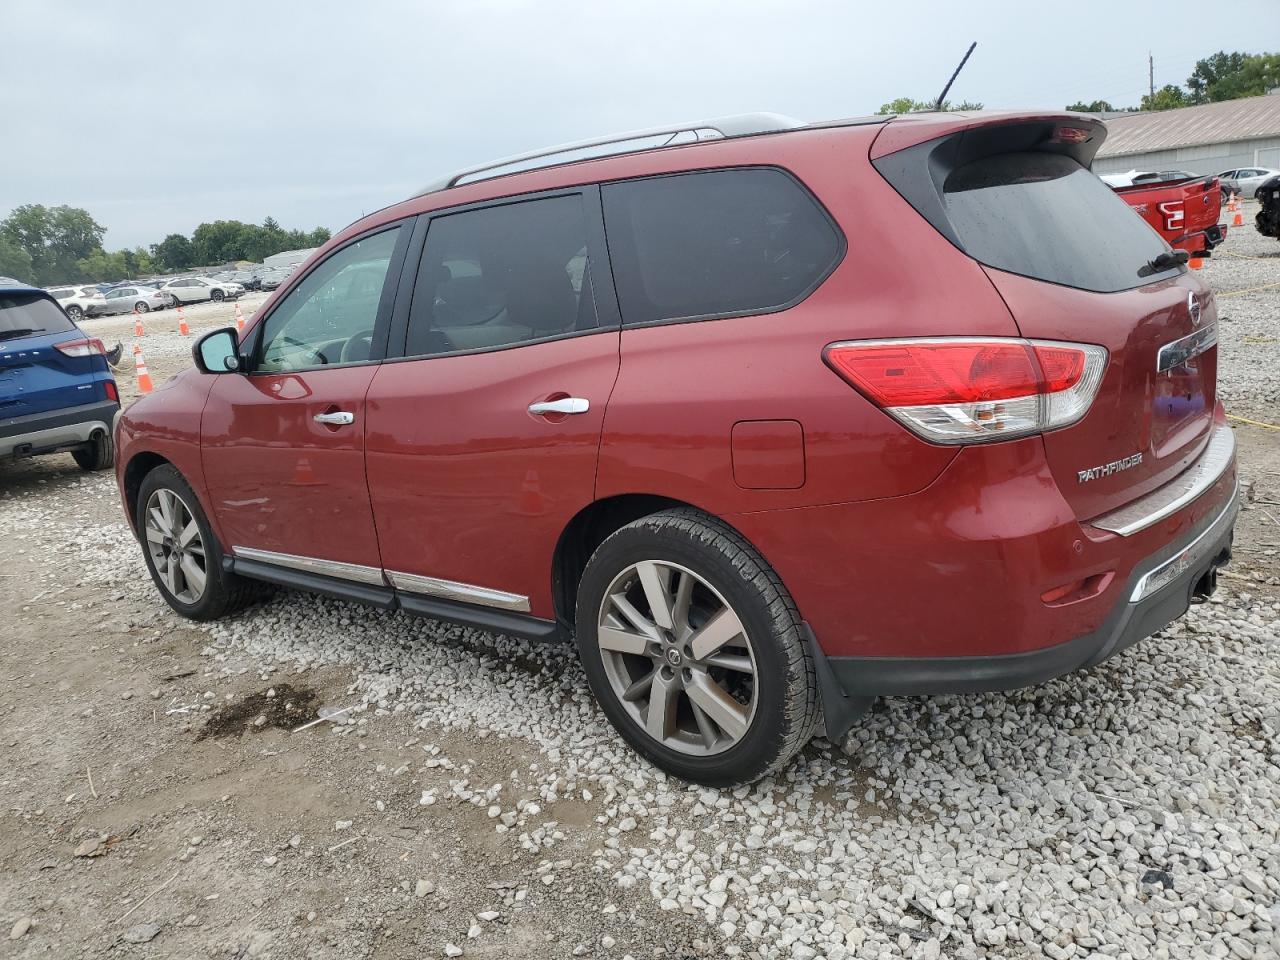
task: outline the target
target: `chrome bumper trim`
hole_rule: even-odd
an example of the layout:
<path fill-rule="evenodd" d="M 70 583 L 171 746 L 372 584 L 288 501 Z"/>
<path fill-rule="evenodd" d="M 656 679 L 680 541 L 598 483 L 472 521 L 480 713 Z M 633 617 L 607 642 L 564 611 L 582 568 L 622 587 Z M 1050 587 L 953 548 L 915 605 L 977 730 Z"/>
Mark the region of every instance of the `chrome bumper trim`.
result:
<path fill-rule="evenodd" d="M 233 546 L 232 551 L 236 557 L 263 562 L 311 573 L 370 584 L 385 585 L 386 581 L 380 568 L 280 553 L 252 548 Z"/>
<path fill-rule="evenodd" d="M 396 589 L 458 601 L 520 612 L 528 612 L 530 608 L 529 597 L 474 585 L 401 572 L 386 571 L 387 577 Z"/>
<path fill-rule="evenodd" d="M 1215 428 L 1200 458 L 1173 480 L 1156 490 L 1110 513 L 1089 521 L 1090 525 L 1125 537 L 1152 525 L 1176 512 L 1193 501 L 1218 481 L 1233 461 L 1235 448 L 1234 434 L 1230 426 L 1220 425 Z"/>
<path fill-rule="evenodd" d="M 1136 603 L 1168 585 L 1170 578 L 1160 576 L 1172 568 L 1174 578 L 1203 559 L 1203 551 L 1206 541 L 1216 541 L 1224 527 L 1234 522 L 1239 499 L 1237 486 L 1227 504 L 1214 520 L 1190 543 L 1172 557 L 1145 573 L 1136 583 L 1130 597 L 1130 602 Z M 1153 586 L 1148 586 L 1158 577 L 1161 581 Z"/>

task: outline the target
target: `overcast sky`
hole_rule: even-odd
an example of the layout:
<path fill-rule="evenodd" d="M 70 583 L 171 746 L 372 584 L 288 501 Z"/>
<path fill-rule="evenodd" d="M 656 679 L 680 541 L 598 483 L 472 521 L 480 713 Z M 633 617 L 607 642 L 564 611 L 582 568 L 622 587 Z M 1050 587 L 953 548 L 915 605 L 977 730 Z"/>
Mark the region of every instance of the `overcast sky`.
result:
<path fill-rule="evenodd" d="M 189 233 L 201 221 L 274 217 L 288 228 L 340 227 L 459 166 L 551 144 L 673 121 L 765 110 L 813 120 L 866 114 L 896 96 L 935 97 L 971 39 L 980 44 L 951 94 L 999 108 L 1060 107 L 1079 99 L 1135 105 L 1146 88 L 1148 48 L 1155 57 L 1156 85 L 1184 82 L 1198 59 L 1220 49 L 1259 52 L 1264 23 L 1276 24 L 1277 0 L 1236 0 L 1229 17 L 1197 0 L 1081 0 L 1057 7 L 1032 0 L 919 0 L 898 4 L 857 0 L 572 2 L 561 0 L 329 0 L 190 3 L 186 0 L 0 0 L 5 39 L 0 61 L 0 217 L 23 202 L 82 206 L 107 228 L 107 249 L 157 242 L 170 232 Z"/>

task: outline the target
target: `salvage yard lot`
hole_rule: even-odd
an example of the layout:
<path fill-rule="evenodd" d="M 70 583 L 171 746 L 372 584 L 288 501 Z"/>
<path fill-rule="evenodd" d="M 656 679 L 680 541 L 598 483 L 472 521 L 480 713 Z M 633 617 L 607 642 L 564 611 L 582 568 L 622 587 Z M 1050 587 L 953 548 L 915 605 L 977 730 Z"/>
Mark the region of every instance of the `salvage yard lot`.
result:
<path fill-rule="evenodd" d="M 666 778 L 630 753 L 594 705 L 570 644 L 541 645 L 286 592 L 225 622 L 202 627 L 182 621 L 159 599 L 125 524 L 111 475 L 83 475 L 67 456 L 0 466 L 0 793 L 5 799 L 0 828 L 0 933 L 14 929 L 5 956 L 285 957 L 628 957 L 1273 957 L 1280 951 L 1280 432 L 1236 421 L 1245 500 L 1233 560 L 1215 598 L 1165 632 L 1092 671 L 1014 694 L 882 701 L 842 749 L 817 739 L 781 777 L 729 793 L 690 787 Z M 1280 244 L 1238 228 L 1203 273 L 1220 297 L 1220 395 L 1233 415 L 1280 423 Z M 190 343 L 168 311 L 146 317 L 145 357 L 157 384 L 190 363 Z M 234 322 L 231 303 L 186 308 L 195 334 Z M 132 344 L 132 318 L 87 321 L 93 335 Z M 356 707 L 341 720 L 294 732 L 324 707 Z M 126 401 L 137 395 L 128 361 L 120 382 Z M 246 318 L 266 297 L 251 294 L 240 302 Z"/>

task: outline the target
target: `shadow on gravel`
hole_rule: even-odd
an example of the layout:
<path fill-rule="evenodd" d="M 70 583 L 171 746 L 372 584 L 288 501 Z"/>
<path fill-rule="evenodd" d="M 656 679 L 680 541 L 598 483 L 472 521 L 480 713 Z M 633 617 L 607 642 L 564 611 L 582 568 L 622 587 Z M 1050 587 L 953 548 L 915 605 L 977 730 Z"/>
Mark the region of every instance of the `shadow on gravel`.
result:
<path fill-rule="evenodd" d="M 274 696 L 268 696 L 266 691 L 253 694 L 236 703 L 225 706 L 212 714 L 196 739 L 217 738 L 241 736 L 247 732 L 259 733 L 272 728 L 290 730 L 315 717 L 316 691 L 308 688 L 296 688 L 284 682 L 273 687 Z"/>
<path fill-rule="evenodd" d="M 48 492 L 60 487 L 74 484 L 91 476 L 81 469 L 68 454 L 52 454 L 44 456 L 14 461 L 10 459 L 0 460 L 0 497 L 7 494 L 22 498 L 25 494 Z"/>

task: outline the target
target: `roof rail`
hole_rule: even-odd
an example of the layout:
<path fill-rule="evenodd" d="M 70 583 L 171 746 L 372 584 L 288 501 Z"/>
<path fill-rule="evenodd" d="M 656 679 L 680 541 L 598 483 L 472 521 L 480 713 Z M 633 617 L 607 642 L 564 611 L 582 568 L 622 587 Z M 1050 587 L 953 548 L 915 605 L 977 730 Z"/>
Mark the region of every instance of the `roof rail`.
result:
<path fill-rule="evenodd" d="M 805 126 L 804 122 L 777 113 L 751 113 L 632 131 L 555 146 L 508 157 L 458 171 L 430 183 L 416 195 L 420 196 L 466 184 L 526 171 L 578 161 L 656 149 L 665 146 L 785 131 Z M 565 156 L 579 153 L 583 156 Z"/>

